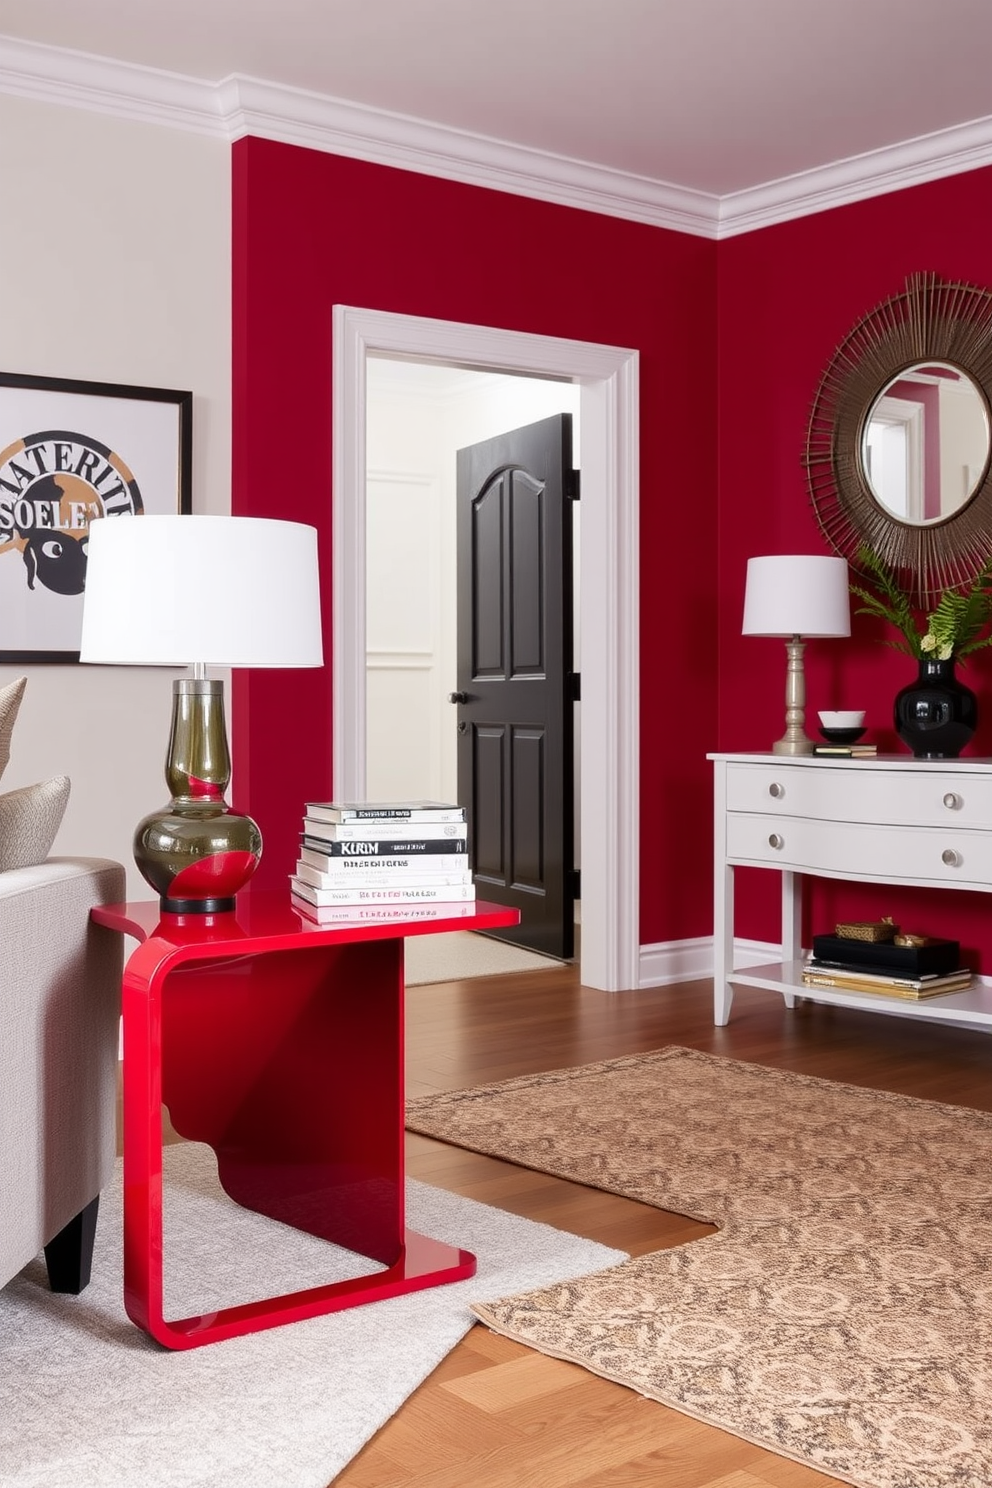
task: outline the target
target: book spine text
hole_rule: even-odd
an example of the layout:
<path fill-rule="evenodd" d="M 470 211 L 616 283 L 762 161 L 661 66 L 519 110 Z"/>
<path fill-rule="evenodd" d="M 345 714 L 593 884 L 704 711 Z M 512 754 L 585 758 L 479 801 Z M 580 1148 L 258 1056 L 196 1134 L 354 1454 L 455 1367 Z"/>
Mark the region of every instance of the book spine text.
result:
<path fill-rule="evenodd" d="M 475 899 L 475 884 L 452 885 L 377 887 L 362 888 L 355 885 L 340 889 L 316 887 L 305 882 L 298 877 L 292 877 L 291 882 L 292 891 L 318 905 L 389 903 L 415 903 L 419 901 L 452 901 Z"/>

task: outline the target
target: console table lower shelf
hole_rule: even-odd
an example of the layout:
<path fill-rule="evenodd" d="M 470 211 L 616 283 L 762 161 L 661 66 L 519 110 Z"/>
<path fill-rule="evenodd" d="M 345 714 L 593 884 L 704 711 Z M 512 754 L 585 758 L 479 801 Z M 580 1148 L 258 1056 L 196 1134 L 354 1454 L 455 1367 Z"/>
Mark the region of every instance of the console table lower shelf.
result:
<path fill-rule="evenodd" d="M 787 1007 L 793 1007 L 798 996 L 822 1003 L 874 1012 L 914 1016 L 930 1020 L 972 1026 L 983 1025 L 992 1033 L 992 986 L 976 983 L 961 991 L 919 1000 L 822 986 L 808 986 L 802 981 L 803 960 L 792 960 L 767 963 L 733 971 L 726 980 L 737 986 L 758 988 L 782 993 Z M 729 1016 L 729 1000 L 725 1010 Z"/>
<path fill-rule="evenodd" d="M 156 902 L 100 906 L 91 911 L 94 922 L 140 941 L 124 968 L 123 990 L 124 1295 L 129 1318 L 169 1350 L 189 1348 L 472 1276 L 477 1265 L 471 1252 L 415 1233 L 405 1227 L 403 973 L 403 939 L 418 934 L 508 927 L 519 922 L 518 911 L 481 901 L 449 918 L 393 918 L 362 923 L 319 924 L 292 907 L 287 894 L 254 892 L 231 913 L 213 916 L 162 915 Z M 163 1316 L 162 1105 L 179 1135 L 214 1148 L 221 1187 L 241 1206 L 366 1257 L 379 1268 L 369 1274 L 178 1319 Z"/>

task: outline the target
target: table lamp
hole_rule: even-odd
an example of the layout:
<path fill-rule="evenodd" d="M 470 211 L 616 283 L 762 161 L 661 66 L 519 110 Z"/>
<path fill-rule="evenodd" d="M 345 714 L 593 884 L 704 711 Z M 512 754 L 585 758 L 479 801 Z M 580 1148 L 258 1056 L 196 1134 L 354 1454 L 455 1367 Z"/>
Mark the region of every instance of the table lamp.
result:
<path fill-rule="evenodd" d="M 263 849 L 260 830 L 251 818 L 232 811 L 224 800 L 230 769 L 222 681 L 206 677 L 206 667 L 314 667 L 322 665 L 322 653 L 316 529 L 298 523 L 256 518 L 180 515 L 102 517 L 90 523 L 80 661 L 89 663 L 143 666 L 191 666 L 192 675 L 173 680 L 173 710 L 165 773 L 172 800 L 138 824 L 133 845 L 137 868 L 160 896 L 163 911 L 175 913 L 218 913 L 234 909 L 235 895 L 256 869 Z"/>
<path fill-rule="evenodd" d="M 840 557 L 812 555 L 774 555 L 748 559 L 742 634 L 786 637 L 787 664 L 785 734 L 771 746 L 774 753 L 788 755 L 811 755 L 815 744 L 804 732 L 805 695 L 804 638 L 850 636 L 850 609 L 847 560 Z"/>

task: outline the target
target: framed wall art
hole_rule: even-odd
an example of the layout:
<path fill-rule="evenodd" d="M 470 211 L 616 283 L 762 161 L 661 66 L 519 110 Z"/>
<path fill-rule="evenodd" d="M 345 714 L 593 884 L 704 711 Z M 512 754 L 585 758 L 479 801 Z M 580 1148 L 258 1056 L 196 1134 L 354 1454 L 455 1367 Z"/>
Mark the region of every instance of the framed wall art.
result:
<path fill-rule="evenodd" d="M 192 392 L 0 373 L 0 663 L 78 662 L 89 522 L 99 517 L 131 519 L 146 514 L 188 513 L 191 509 L 192 433 Z"/>

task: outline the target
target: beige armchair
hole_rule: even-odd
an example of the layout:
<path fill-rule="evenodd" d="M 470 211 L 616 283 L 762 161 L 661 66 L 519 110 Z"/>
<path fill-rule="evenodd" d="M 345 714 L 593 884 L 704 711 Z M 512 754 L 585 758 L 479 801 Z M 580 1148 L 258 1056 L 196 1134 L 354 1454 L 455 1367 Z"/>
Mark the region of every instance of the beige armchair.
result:
<path fill-rule="evenodd" d="M 114 1164 L 119 1012 L 123 941 L 119 934 L 90 924 L 90 907 L 124 899 L 124 870 L 120 864 L 105 859 L 53 857 L 37 866 L 0 872 L 0 1287 L 44 1248 L 53 1291 L 80 1292 L 89 1280 L 99 1196 Z"/>

